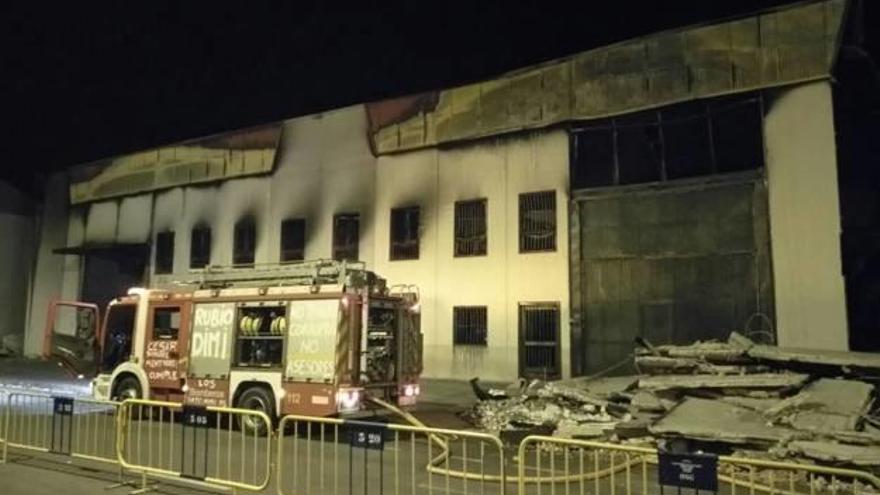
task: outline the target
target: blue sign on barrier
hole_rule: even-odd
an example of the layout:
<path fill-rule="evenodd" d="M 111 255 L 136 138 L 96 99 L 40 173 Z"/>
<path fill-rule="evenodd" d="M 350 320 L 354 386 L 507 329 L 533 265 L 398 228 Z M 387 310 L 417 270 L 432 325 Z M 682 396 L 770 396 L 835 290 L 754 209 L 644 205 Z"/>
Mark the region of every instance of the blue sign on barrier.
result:
<path fill-rule="evenodd" d="M 661 485 L 698 490 L 717 492 L 718 488 L 717 466 L 718 462 L 717 456 L 712 454 L 679 454 L 665 453 L 661 451 L 658 455 L 659 467 L 659 480 Z"/>
<path fill-rule="evenodd" d="M 386 425 L 374 423 L 366 423 L 351 421 L 351 446 L 374 450 L 384 450 L 385 431 L 388 429 Z"/>
<path fill-rule="evenodd" d="M 69 416 L 73 415 L 74 407 L 74 399 L 69 397 L 53 397 L 53 410 L 55 415 L 65 416 Z"/>

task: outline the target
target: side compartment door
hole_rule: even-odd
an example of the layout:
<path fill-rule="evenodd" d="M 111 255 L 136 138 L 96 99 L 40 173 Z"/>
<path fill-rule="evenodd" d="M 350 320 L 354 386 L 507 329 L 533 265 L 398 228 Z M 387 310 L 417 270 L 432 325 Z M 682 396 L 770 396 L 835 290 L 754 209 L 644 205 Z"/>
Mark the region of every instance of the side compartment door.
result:
<path fill-rule="evenodd" d="M 187 346 L 186 338 L 189 321 L 190 304 L 188 302 L 170 301 L 150 305 L 147 326 L 148 331 L 145 340 L 144 366 L 151 389 L 155 388 L 170 389 L 179 389 L 182 385 L 180 380 L 183 376 L 180 371 L 180 359 Z"/>
<path fill-rule="evenodd" d="M 236 305 L 233 301 L 221 303 L 195 303 L 193 307 L 193 323 L 191 329 L 187 375 L 187 389 L 184 403 L 202 406 L 225 406 L 230 404 L 229 397 L 230 373 L 236 322 Z"/>
<path fill-rule="evenodd" d="M 99 322 L 99 311 L 97 305 L 78 302 L 55 301 L 50 304 L 44 336 L 43 358 L 56 360 L 73 374 L 86 375 L 96 375 L 100 339 L 98 334 Z"/>

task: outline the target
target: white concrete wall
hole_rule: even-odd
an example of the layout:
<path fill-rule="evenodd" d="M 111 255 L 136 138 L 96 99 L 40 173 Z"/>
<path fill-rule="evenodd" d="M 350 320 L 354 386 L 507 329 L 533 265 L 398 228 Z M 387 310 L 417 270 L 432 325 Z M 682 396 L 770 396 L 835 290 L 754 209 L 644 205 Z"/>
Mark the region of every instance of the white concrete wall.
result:
<path fill-rule="evenodd" d="M 40 213 L 39 228 L 35 240 L 36 246 L 33 252 L 36 257 L 33 279 L 29 296 L 28 320 L 24 342 L 24 353 L 29 356 L 36 356 L 41 350 L 43 333 L 45 328 L 48 306 L 51 301 L 61 298 L 64 276 L 66 257 L 55 254 L 52 250 L 66 246 L 68 227 L 68 197 L 69 185 L 66 173 L 55 173 L 47 179 L 45 190 L 45 202 Z"/>
<path fill-rule="evenodd" d="M 846 307 L 839 238 L 841 231 L 838 196 L 836 153 L 831 87 L 825 80 L 782 90 L 771 103 L 765 121 L 765 140 L 776 314 L 778 340 L 780 345 L 825 349 L 846 349 L 848 345 Z"/>
<path fill-rule="evenodd" d="M 518 304 L 522 302 L 559 302 L 560 309 L 563 375 L 569 374 L 569 323 L 567 243 L 568 138 L 562 130 L 484 141 L 447 150 L 431 149 L 380 157 L 376 171 L 376 252 L 375 270 L 393 283 L 412 283 L 418 285 L 422 298 L 422 326 L 425 337 L 425 376 L 507 380 L 518 374 Z M 553 190 L 557 192 L 557 251 L 549 253 L 519 254 L 518 207 L 519 193 Z M 487 256 L 457 258 L 453 256 L 454 201 L 487 198 Z M 421 210 L 420 256 L 418 260 L 390 261 L 390 210 L 395 207 L 419 205 Z M 452 347 L 452 307 L 459 305 L 486 305 L 488 313 L 488 344 L 485 348 L 470 346 Z"/>
<path fill-rule="evenodd" d="M 9 344 L 19 347 L 24 345 L 24 331 L 27 322 L 28 306 L 28 293 L 30 289 L 34 247 L 34 231 L 35 223 L 30 199 L 19 191 L 5 183 L 0 182 L 0 247 L 0 321 L 0 340 L 10 335 Z"/>

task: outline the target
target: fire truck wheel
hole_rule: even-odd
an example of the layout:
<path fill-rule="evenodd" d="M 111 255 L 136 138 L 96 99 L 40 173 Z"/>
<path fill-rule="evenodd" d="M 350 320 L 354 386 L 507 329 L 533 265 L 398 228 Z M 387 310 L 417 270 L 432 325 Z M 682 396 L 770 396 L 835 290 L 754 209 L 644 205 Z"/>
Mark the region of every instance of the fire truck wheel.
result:
<path fill-rule="evenodd" d="M 133 376 L 125 376 L 118 382 L 114 388 L 113 398 L 118 401 L 123 401 L 127 399 L 138 399 L 142 397 L 142 393 L 140 384 L 137 378 Z"/>
<path fill-rule="evenodd" d="M 269 417 L 273 425 L 274 423 L 274 400 L 270 391 L 262 387 L 252 387 L 245 390 L 239 397 L 236 403 L 236 408 L 255 410 L 263 412 Z M 267 425 L 260 419 L 254 416 L 238 416 L 239 427 L 246 432 L 252 434 L 260 436 L 265 436 L 268 432 Z"/>

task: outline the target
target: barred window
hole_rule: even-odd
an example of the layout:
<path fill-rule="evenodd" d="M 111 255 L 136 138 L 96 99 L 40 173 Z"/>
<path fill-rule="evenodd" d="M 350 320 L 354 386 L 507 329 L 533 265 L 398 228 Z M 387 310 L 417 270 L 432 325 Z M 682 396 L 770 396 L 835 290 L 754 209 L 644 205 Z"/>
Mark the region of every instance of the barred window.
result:
<path fill-rule="evenodd" d="M 453 345 L 472 345 L 487 346 L 487 307 L 483 306 L 457 306 L 453 308 Z"/>
<path fill-rule="evenodd" d="M 195 269 L 199 268 L 203 268 L 210 263 L 211 253 L 212 234 L 210 226 L 200 225 L 192 228 L 191 235 L 190 267 Z"/>
<path fill-rule="evenodd" d="M 544 379 L 560 377 L 559 314 L 559 306 L 555 303 L 530 303 L 520 305 L 519 323 L 520 327 L 520 361 L 521 375 L 527 377 L 538 377 Z"/>
<path fill-rule="evenodd" d="M 155 274 L 165 274 L 172 273 L 173 269 L 174 249 L 174 240 L 175 236 L 173 231 L 158 232 L 156 238 L 155 261 Z"/>
<path fill-rule="evenodd" d="M 280 261 L 284 262 L 291 261 L 299 261 L 304 260 L 305 254 L 305 219 L 299 218 L 294 219 L 288 219 L 281 222 L 281 234 Z"/>
<path fill-rule="evenodd" d="M 390 255 L 390 260 L 410 260 L 419 258 L 419 234 L 420 208 L 416 206 L 414 207 L 396 208 L 391 210 Z"/>
<path fill-rule="evenodd" d="M 253 266 L 255 258 L 256 228 L 256 221 L 251 217 L 247 217 L 236 223 L 234 230 L 233 259 L 233 264 L 239 266 Z"/>
<path fill-rule="evenodd" d="M 538 192 L 519 194 L 519 219 L 520 249 L 521 253 L 529 252 L 556 251 L 556 198 L 555 191 Z"/>
<path fill-rule="evenodd" d="M 455 202 L 455 212 L 454 223 L 455 237 L 454 256 L 478 256 L 487 254 L 487 242 L 486 199 L 476 199 L 478 200 L 461 201 Z"/>
<path fill-rule="evenodd" d="M 359 214 L 355 213 L 347 213 L 334 215 L 333 230 L 333 239 L 332 256 L 334 260 L 343 261 L 357 261 L 359 257 Z"/>

